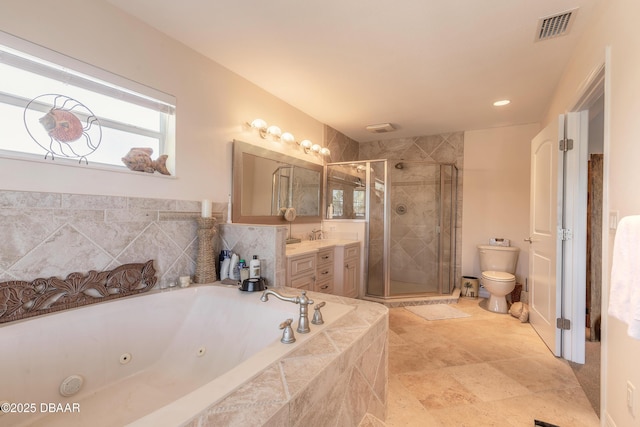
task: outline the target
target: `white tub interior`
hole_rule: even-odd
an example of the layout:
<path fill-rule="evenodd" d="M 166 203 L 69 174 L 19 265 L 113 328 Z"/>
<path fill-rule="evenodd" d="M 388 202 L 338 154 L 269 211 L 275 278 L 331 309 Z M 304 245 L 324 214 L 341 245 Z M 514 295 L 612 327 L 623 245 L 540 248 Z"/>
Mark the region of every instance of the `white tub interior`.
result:
<path fill-rule="evenodd" d="M 15 403 L 36 403 L 37 414 L 0 414 L 0 426 L 40 425 L 44 426 L 103 425 L 157 425 L 158 419 L 169 425 L 177 425 L 226 395 L 269 365 L 351 310 L 352 306 L 329 302 L 322 310 L 326 324 L 321 326 L 311 325 L 311 334 L 296 334 L 297 342 L 291 345 L 280 344 L 281 332 L 277 326 L 286 319 L 292 317 L 296 325 L 300 306 L 271 297 L 265 304 L 259 300 L 261 293 L 243 293 L 232 287 L 205 285 L 132 297 L 70 310 L 0 326 L 0 365 L 3 371 L 0 386 L 0 400 Z M 59 386 L 66 377 L 76 374 L 84 377 L 84 385 L 76 395 L 67 398 L 59 394 Z M 79 403 L 80 413 L 41 414 L 42 403 Z M 131 359 L 128 363 L 121 363 L 121 359 Z M 314 309 L 310 306 L 310 319 Z M 322 301 L 315 297 L 316 304 Z"/>

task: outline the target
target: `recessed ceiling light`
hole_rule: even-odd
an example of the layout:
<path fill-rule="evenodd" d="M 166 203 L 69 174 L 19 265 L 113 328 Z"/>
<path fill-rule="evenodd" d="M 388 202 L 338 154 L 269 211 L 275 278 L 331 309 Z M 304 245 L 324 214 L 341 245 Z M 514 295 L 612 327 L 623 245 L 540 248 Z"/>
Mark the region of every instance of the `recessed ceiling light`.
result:
<path fill-rule="evenodd" d="M 494 106 L 503 106 L 507 105 L 512 101 L 504 99 L 506 100 L 500 100 L 493 103 Z"/>

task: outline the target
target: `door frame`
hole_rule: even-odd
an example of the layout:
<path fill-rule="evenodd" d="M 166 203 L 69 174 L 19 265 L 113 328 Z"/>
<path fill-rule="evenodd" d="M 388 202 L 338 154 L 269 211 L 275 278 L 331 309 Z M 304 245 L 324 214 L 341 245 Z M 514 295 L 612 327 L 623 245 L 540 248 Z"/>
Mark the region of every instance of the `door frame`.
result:
<path fill-rule="evenodd" d="M 601 95 L 606 94 L 606 81 L 607 59 L 591 72 L 580 86 L 575 100 L 567 113 L 579 113 L 579 117 L 574 114 L 566 114 L 567 118 L 574 123 L 567 123 L 566 129 L 570 129 L 567 138 L 574 139 L 574 152 L 569 156 L 566 174 L 567 203 L 564 204 L 569 209 L 566 213 L 568 223 L 564 226 L 574 230 L 572 243 L 563 252 L 563 299 L 562 316 L 571 319 L 571 329 L 562 331 L 562 358 L 579 363 L 585 363 L 586 264 L 587 175 L 588 153 L 588 110 Z M 608 118 L 606 113 L 608 106 L 605 96 L 605 141 L 607 137 Z M 607 212 L 605 200 L 602 213 Z M 603 290 L 603 306 L 605 293 Z M 605 249 L 603 241 L 603 255 Z M 602 286 L 606 286 L 603 279 Z"/>

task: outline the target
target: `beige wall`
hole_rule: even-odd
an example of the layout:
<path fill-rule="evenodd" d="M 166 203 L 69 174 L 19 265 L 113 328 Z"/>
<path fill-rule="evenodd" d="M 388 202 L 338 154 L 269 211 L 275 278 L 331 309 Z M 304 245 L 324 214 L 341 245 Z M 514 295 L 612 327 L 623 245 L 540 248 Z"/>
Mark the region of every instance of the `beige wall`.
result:
<path fill-rule="evenodd" d="M 640 181 L 637 170 L 640 157 L 640 121 L 640 104 L 638 100 L 640 88 L 640 28 L 637 23 L 640 12 L 640 2 L 633 0 L 608 0 L 601 1 L 590 30 L 581 40 L 572 57 L 550 107 L 546 122 L 552 120 L 556 115 L 572 108 L 590 74 L 605 61 L 607 47 L 610 47 L 610 60 L 608 64 L 605 100 L 604 168 L 604 212 L 618 210 L 621 217 L 640 214 L 640 197 L 636 196 Z M 617 320 L 605 315 L 603 319 L 603 389 L 604 393 L 602 419 L 609 426 L 625 427 L 640 424 L 640 370 L 637 363 L 640 358 L 640 342 L 626 336 L 626 326 Z M 614 235 L 605 223 L 603 233 L 604 243 L 603 272 L 603 313 L 607 311 L 610 261 Z M 631 381 L 636 387 L 636 416 L 632 416 L 626 406 L 626 381 Z"/>
<path fill-rule="evenodd" d="M 528 244 L 523 240 L 529 236 L 529 194 L 530 142 L 540 129 L 538 123 L 519 126 L 498 128 L 464 132 L 464 174 L 462 225 L 462 274 L 479 277 L 481 273 L 477 248 L 477 244 L 488 244 L 491 237 L 499 237 L 510 239 L 511 245 L 521 249 L 516 272 L 518 283 L 524 284 L 528 274 Z"/>
<path fill-rule="evenodd" d="M 236 139 L 259 144 L 309 160 L 313 157 L 301 153 L 297 146 L 287 147 L 282 144 L 264 140 L 243 128 L 243 123 L 259 117 L 292 133 L 299 139 L 308 139 L 321 144 L 324 134 L 324 125 L 215 63 L 101 1 L 69 0 L 56 1 L 55 7 L 45 7 L 39 0 L 3 0 L 0 15 L 0 30 L 51 49 L 177 97 L 177 144 L 175 177 L 166 179 L 128 172 L 117 173 L 92 169 L 60 166 L 52 162 L 46 164 L 14 160 L 0 159 L 0 187 L 6 190 L 41 191 L 199 200 L 205 198 L 224 203 L 231 188 L 231 140 Z"/>

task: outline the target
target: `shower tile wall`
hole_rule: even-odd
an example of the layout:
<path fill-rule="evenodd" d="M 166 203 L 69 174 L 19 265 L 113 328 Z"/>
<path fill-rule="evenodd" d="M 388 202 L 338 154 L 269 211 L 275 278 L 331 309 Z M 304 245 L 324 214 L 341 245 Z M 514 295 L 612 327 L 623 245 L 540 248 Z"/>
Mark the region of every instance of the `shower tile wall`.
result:
<path fill-rule="evenodd" d="M 329 126 L 325 125 L 325 146 L 330 149 L 331 153 L 328 159 L 326 159 L 327 163 L 358 160 L 359 143 L 334 129 Z"/>
<path fill-rule="evenodd" d="M 461 237 L 462 181 L 464 138 L 464 132 L 359 143 L 359 160 L 390 159 L 390 180 L 397 183 L 392 190 L 391 211 L 391 272 L 392 280 L 407 282 L 432 280 L 437 273 L 437 265 L 425 262 L 427 255 L 437 252 L 437 237 L 434 226 L 439 222 L 436 216 L 435 196 L 438 189 L 434 184 L 436 179 L 435 172 L 417 173 L 409 166 L 403 169 L 397 169 L 393 166 L 399 162 L 427 161 L 456 164 L 458 171 L 456 230 L 456 271 L 459 278 L 461 261 L 460 245 Z M 405 215 L 397 212 L 402 209 L 401 204 L 407 209 Z M 382 234 L 381 230 L 371 230 L 372 235 Z M 459 279 L 455 277 L 454 285 Z M 449 268 L 445 263 L 444 268 Z"/>
<path fill-rule="evenodd" d="M 19 280 L 33 280 L 37 278 L 64 277 L 69 273 L 108 270 L 127 263 L 142 262 L 153 259 L 159 283 L 175 282 L 180 275 L 194 275 L 197 252 L 197 217 L 201 214 L 200 202 L 111 196 L 9 191 L 0 190 L 0 281 Z M 214 214 L 220 223 L 223 219 L 221 212 L 226 212 L 226 203 L 213 203 Z M 214 236 L 214 250 L 219 250 L 219 236 Z"/>

